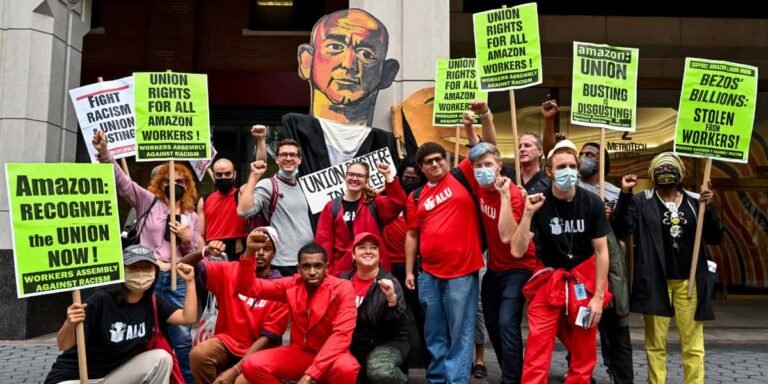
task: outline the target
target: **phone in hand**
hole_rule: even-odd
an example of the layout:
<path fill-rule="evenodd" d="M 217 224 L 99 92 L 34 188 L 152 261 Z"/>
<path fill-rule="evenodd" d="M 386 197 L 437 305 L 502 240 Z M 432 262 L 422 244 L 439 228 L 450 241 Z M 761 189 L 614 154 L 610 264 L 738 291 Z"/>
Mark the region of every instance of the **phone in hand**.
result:
<path fill-rule="evenodd" d="M 576 317 L 575 324 L 585 329 L 589 329 L 589 320 L 591 312 L 590 308 L 584 306 L 580 306 Z"/>
<path fill-rule="evenodd" d="M 170 213 L 167 217 L 166 222 L 164 238 L 165 240 L 170 242 L 171 238 L 170 221 Z M 182 216 L 178 214 L 176 216 L 175 214 L 176 222 L 181 222 L 182 220 Z"/>

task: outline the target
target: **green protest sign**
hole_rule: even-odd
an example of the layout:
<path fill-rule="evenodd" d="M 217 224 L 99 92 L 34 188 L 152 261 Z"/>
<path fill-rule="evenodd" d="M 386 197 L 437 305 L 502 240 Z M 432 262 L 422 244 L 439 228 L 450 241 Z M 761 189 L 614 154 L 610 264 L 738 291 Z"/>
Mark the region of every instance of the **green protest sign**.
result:
<path fill-rule="evenodd" d="M 112 164 L 68 164 L 58 163 L 36 164 L 10 164 L 6 165 L 6 171 L 14 250 L 17 293 L 20 298 L 110 284 L 124 280 L 122 253 L 113 168 Z M 67 169 L 64 177 L 62 169 Z"/>
<path fill-rule="evenodd" d="M 481 92 L 478 87 L 476 74 L 475 59 L 467 58 L 460 59 L 438 59 L 433 112 L 433 125 L 454 127 L 463 124 L 463 113 L 468 110 L 468 103 L 474 99 L 481 99 L 487 102 L 488 96 L 486 92 Z M 475 124 L 480 124 L 480 116 L 475 116 Z"/>
<path fill-rule="evenodd" d="M 197 160 L 210 158 L 210 139 L 207 76 L 203 74 L 193 74 L 166 72 L 157 73 L 134 73 L 134 104 L 136 123 L 136 161 L 175 160 Z"/>
<path fill-rule="evenodd" d="M 572 93 L 571 124 L 599 127 L 617 130 L 634 132 L 636 127 L 636 106 L 638 63 L 639 57 L 637 49 L 579 42 L 573 42 L 573 80 Z"/>
<path fill-rule="evenodd" d="M 473 15 L 475 47 L 480 89 L 484 91 L 494 91 L 523 88 L 540 84 L 542 79 L 540 44 L 537 7 L 536 3 L 530 3 L 512 7 L 477 13 Z"/>
<path fill-rule="evenodd" d="M 684 155 L 743 163 L 747 162 L 756 106 L 758 67 L 729 62 L 694 58 L 686 58 L 684 75 L 674 142 L 674 152 Z"/>

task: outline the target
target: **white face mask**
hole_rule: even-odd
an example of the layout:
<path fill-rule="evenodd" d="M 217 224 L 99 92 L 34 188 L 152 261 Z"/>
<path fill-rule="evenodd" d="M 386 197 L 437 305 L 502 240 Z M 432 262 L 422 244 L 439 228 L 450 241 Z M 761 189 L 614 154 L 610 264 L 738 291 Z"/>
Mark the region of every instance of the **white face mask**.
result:
<path fill-rule="evenodd" d="M 132 292 L 138 293 L 142 293 L 151 287 L 155 280 L 155 271 L 142 271 L 130 272 L 126 271 L 125 276 L 125 284 L 128 289 Z"/>

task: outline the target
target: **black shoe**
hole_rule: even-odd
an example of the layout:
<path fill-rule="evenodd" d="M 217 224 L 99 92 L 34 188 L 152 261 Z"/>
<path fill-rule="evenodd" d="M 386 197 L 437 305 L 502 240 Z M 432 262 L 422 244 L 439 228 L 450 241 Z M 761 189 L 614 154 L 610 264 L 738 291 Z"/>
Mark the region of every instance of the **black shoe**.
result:
<path fill-rule="evenodd" d="M 488 376 L 487 368 L 482 364 L 478 364 L 474 366 L 473 372 L 473 376 L 478 379 L 485 378 Z"/>

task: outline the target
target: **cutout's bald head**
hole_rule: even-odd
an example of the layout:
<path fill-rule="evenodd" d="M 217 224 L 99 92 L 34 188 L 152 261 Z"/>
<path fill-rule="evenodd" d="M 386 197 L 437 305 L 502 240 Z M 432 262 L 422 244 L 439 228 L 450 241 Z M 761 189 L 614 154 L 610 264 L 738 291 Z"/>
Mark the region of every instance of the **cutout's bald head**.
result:
<path fill-rule="evenodd" d="M 386 50 L 388 46 L 388 32 L 382 22 L 369 13 L 361 9 L 345 9 L 326 15 L 319 19 L 312 29 L 311 42 L 316 48 L 320 45 L 328 32 L 335 27 L 351 30 L 356 29 L 363 29 L 368 31 L 370 38 L 377 40 L 382 46 L 386 57 Z"/>

